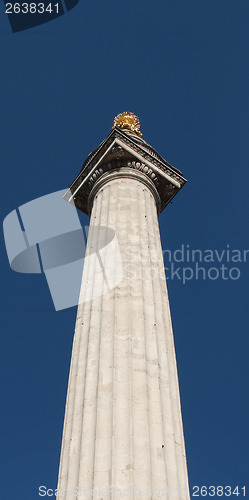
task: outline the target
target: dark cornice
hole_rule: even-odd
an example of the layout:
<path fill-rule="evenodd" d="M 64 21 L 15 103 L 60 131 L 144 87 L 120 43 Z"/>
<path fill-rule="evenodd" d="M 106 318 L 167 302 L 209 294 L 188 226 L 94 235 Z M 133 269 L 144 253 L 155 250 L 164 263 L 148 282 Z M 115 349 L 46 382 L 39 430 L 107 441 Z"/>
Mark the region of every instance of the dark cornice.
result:
<path fill-rule="evenodd" d="M 180 171 L 172 166 L 165 160 L 147 143 L 142 139 L 131 133 L 122 131 L 116 127 L 99 146 L 92 152 L 87 157 L 80 172 L 69 188 L 64 197 L 68 201 L 75 204 L 77 208 L 90 215 L 89 210 L 88 198 L 95 181 L 108 170 L 113 171 L 123 170 L 128 167 L 139 171 L 148 176 L 153 182 L 158 192 L 161 202 L 161 211 L 166 206 L 186 182 Z"/>

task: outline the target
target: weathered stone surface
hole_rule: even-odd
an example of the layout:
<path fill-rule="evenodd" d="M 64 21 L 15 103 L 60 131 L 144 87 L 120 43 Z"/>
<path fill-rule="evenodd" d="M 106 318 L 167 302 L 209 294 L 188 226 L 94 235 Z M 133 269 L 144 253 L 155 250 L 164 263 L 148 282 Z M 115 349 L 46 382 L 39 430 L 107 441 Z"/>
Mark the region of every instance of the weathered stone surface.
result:
<path fill-rule="evenodd" d="M 93 298 L 84 302 L 84 297 L 78 308 L 67 398 L 60 464 L 58 487 L 60 491 L 67 490 L 66 500 L 85 498 L 84 494 L 75 496 L 72 489 L 77 487 L 88 492 L 96 487 L 94 498 L 98 500 L 120 498 L 139 498 L 139 490 L 143 499 L 189 499 L 188 481 L 177 372 L 171 318 L 164 271 L 155 197 L 150 187 L 140 180 L 138 171 L 133 177 L 126 178 L 118 175 L 100 186 L 94 197 L 91 215 L 91 227 L 107 226 L 115 231 L 122 260 L 122 272 L 118 285 L 101 295 L 95 293 L 96 286 L 93 260 L 86 262 L 83 273 L 83 283 L 87 282 Z M 106 270 L 117 256 L 107 252 L 102 255 L 103 266 Z M 91 246 L 91 240 L 89 236 L 88 253 Z M 108 487 L 114 489 L 107 494 Z M 104 492 L 98 492 L 98 488 L 103 488 Z M 130 488 L 130 494 L 124 491 Z"/>

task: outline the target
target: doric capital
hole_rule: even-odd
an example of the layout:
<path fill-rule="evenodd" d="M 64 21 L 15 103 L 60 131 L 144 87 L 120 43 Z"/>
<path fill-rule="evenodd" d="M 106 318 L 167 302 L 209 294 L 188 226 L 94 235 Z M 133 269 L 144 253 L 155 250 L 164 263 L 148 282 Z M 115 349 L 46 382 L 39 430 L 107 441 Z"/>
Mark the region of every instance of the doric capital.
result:
<path fill-rule="evenodd" d="M 118 126 L 114 128 L 107 138 L 88 156 L 78 176 L 73 182 L 64 197 L 68 201 L 74 203 L 76 207 L 85 213 L 90 215 L 93 198 L 99 188 L 112 179 L 119 177 L 126 177 L 135 178 L 146 184 L 149 189 L 153 192 L 157 204 L 158 212 L 162 211 L 182 187 L 186 181 L 179 170 L 173 167 L 165 160 L 147 143 L 139 136 L 127 130 L 121 130 Z"/>
<path fill-rule="evenodd" d="M 90 214 L 94 198 L 98 191 L 107 183 L 117 179 L 125 178 L 134 179 L 144 184 L 152 193 L 155 199 L 158 213 L 161 211 L 161 201 L 156 186 L 158 184 L 158 180 L 152 170 L 145 165 L 141 163 L 124 159 L 123 161 L 117 160 L 118 161 L 113 160 L 113 161 L 103 165 L 100 170 L 96 170 L 89 180 L 89 184 L 88 191 L 89 189 L 88 204 L 88 213 Z"/>

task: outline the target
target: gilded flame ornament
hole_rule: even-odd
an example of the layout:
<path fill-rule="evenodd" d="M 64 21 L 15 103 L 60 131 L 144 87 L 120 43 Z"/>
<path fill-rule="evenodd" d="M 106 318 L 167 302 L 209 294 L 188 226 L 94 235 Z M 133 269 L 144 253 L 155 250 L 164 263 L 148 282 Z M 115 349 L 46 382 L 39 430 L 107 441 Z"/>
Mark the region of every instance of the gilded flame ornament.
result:
<path fill-rule="evenodd" d="M 134 113 L 125 111 L 127 112 L 125 112 L 119 113 L 114 119 L 114 121 L 112 129 L 116 128 L 117 127 L 123 130 L 127 130 L 132 132 L 141 137 L 142 137 L 142 134 L 140 130 L 140 123 L 139 119 Z"/>

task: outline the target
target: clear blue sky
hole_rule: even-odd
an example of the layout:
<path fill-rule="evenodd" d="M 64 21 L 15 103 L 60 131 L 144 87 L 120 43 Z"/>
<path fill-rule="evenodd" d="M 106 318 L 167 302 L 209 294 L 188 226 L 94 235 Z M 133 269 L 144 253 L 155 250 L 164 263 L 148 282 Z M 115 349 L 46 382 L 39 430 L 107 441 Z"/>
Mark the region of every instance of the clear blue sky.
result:
<path fill-rule="evenodd" d="M 81 0 L 71 12 L 51 22 L 17 34 L 12 33 L 2 4 L 0 9 L 1 61 L 1 207 L 2 219 L 15 208 L 33 199 L 68 186 L 77 174 L 87 154 L 108 135 L 114 115 L 124 110 L 131 110 L 140 117 L 143 136 L 163 157 L 182 171 L 189 182 L 159 217 L 163 248 L 176 249 L 188 244 L 191 249 L 240 249 L 249 249 L 248 227 L 249 201 L 248 193 L 249 173 L 248 107 L 249 101 L 249 0 L 178 0 L 118 2 L 106 0 L 88 2 Z M 240 279 L 192 280 L 184 285 L 178 278 L 168 280 L 177 355 L 190 485 L 214 485 L 249 486 L 248 374 L 248 296 L 249 256 L 247 262 L 232 264 L 240 269 Z M 9 500 L 36 500 L 39 485 L 56 488 L 66 392 L 76 308 L 55 312 L 44 276 L 18 274 L 10 270 L 1 235 L 1 276 L 3 291 L 1 302 L 1 478 L 0 497 Z M 87 225 L 87 216 L 81 219 Z"/>

